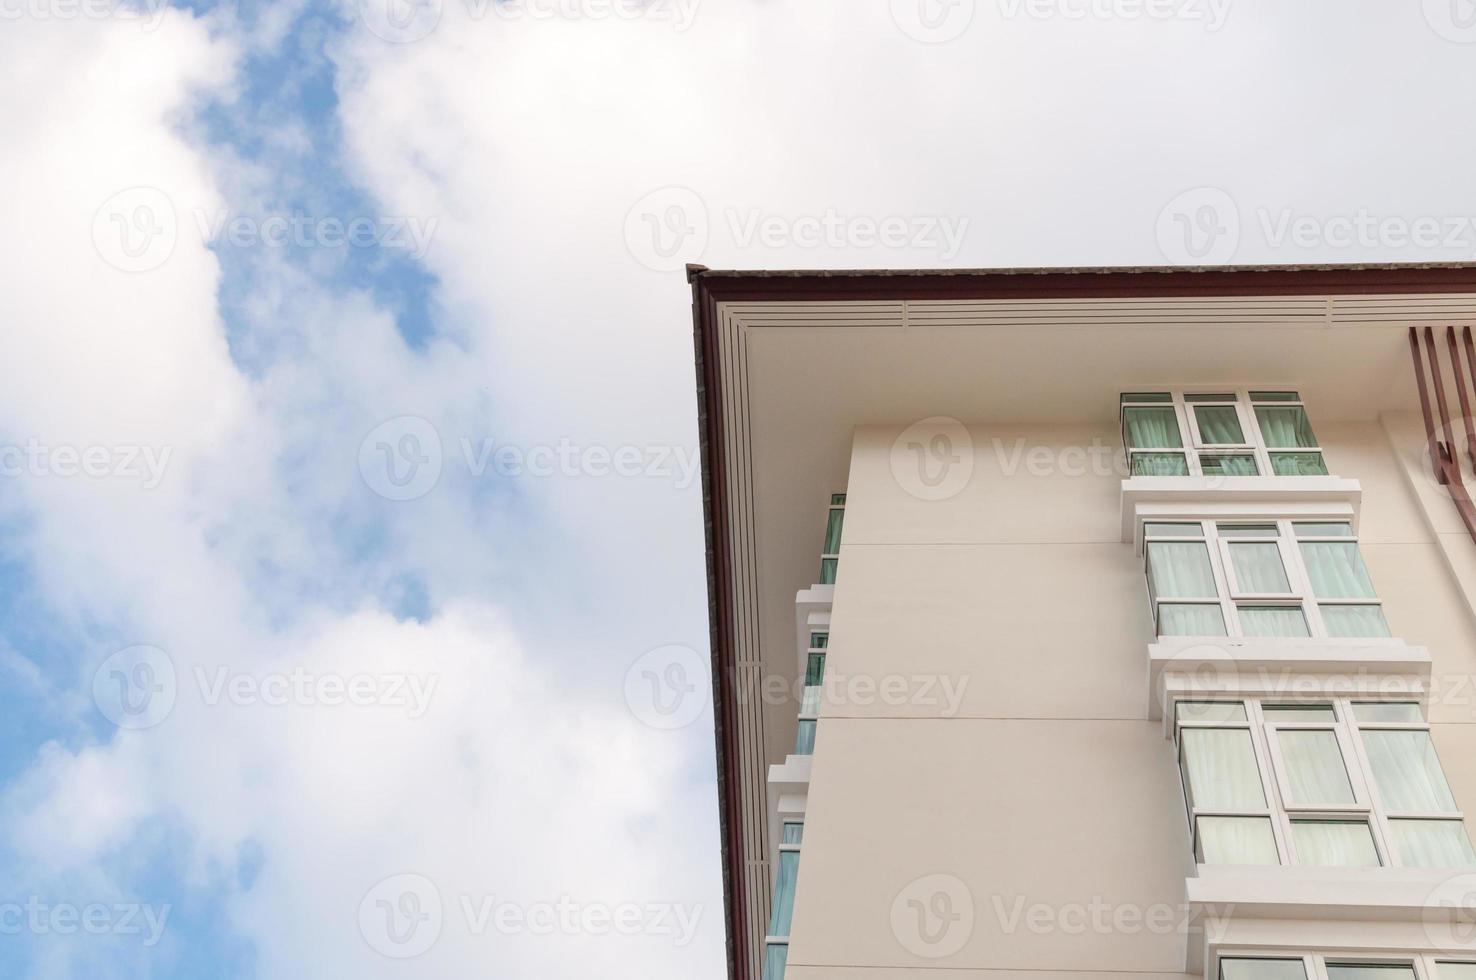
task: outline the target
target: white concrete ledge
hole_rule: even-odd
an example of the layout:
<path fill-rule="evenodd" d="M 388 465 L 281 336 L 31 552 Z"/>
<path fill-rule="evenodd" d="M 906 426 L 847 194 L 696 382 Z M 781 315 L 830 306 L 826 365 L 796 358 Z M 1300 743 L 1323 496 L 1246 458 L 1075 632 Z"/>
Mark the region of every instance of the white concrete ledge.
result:
<path fill-rule="evenodd" d="M 1227 520 L 1271 518 L 1351 520 L 1356 529 L 1361 507 L 1361 485 L 1355 480 L 1331 476 L 1245 476 L 1231 477 L 1177 476 L 1135 476 L 1121 481 L 1122 541 L 1140 543 L 1143 522 L 1204 519 Z"/>
<path fill-rule="evenodd" d="M 1407 644 L 1402 639 L 1260 638 L 1213 637 L 1209 638 L 1162 638 L 1148 647 L 1148 685 L 1150 717 L 1168 719 L 1173 715 L 1166 708 L 1176 698 L 1221 694 L 1256 697 L 1372 696 L 1406 698 L 1427 705 L 1431 674 L 1431 658 L 1427 648 Z"/>
<path fill-rule="evenodd" d="M 1224 920 L 1229 918 L 1452 922 L 1468 920 L 1476 913 L 1471 889 L 1476 885 L 1476 869 L 1347 868 L 1210 866 L 1199 865 L 1197 877 L 1186 879 L 1186 897 L 1192 912 L 1209 919 Z"/>

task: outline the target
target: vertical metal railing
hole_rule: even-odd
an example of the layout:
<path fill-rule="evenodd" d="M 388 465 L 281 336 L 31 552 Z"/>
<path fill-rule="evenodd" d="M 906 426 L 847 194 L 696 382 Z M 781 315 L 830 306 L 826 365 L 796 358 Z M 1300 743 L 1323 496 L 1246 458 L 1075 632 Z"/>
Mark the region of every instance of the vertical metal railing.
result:
<path fill-rule="evenodd" d="M 1437 346 L 1432 327 L 1424 327 L 1424 358 L 1421 354 L 1418 327 L 1409 327 L 1409 340 L 1430 458 L 1435 477 L 1447 490 L 1469 534 L 1476 542 L 1476 509 L 1466 485 L 1456 446 L 1458 435 L 1451 418 Z M 1476 349 L 1469 326 L 1463 328 L 1464 368 L 1454 326 L 1447 326 L 1446 337 L 1466 441 L 1466 454 L 1476 467 L 1476 420 L 1472 416 L 1467 382 L 1476 383 Z M 1440 417 L 1438 429 L 1430 398 L 1431 386 L 1434 392 L 1434 408 Z M 1426 359 L 1430 374 L 1429 384 L 1426 378 Z"/>

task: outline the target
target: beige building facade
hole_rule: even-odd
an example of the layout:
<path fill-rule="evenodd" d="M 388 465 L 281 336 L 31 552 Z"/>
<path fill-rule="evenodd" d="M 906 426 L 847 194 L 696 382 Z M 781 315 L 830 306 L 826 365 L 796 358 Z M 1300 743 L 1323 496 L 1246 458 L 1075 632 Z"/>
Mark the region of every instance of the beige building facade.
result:
<path fill-rule="evenodd" d="M 1219 978 L 1226 980 L 1472 980 L 1476 958 L 1476 540 L 1463 482 L 1472 481 L 1468 325 L 1476 322 L 1476 269 L 1464 267 L 747 275 L 693 269 L 713 625 L 713 657 L 731 973 L 740 980 Z"/>

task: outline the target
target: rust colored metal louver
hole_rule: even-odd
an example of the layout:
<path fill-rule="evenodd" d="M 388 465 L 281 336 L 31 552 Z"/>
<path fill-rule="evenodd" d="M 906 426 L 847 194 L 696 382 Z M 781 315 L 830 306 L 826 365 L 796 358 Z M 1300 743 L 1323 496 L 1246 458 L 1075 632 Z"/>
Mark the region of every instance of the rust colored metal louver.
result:
<path fill-rule="evenodd" d="M 1430 457 L 1435 477 L 1447 490 L 1458 511 L 1469 534 L 1476 542 L 1476 508 L 1465 483 L 1461 465 L 1457 456 L 1456 435 L 1447 400 L 1438 349 L 1432 328 L 1427 326 L 1424 330 L 1425 358 L 1421 354 L 1418 327 L 1409 328 L 1409 340 Z M 1472 382 L 1476 384 L 1476 351 L 1470 326 L 1463 328 L 1464 367 L 1454 327 L 1447 326 L 1446 337 L 1465 435 L 1467 455 L 1476 467 L 1476 420 L 1472 416 L 1468 391 L 1468 370 Z M 1433 385 L 1439 428 L 1431 405 L 1429 388 Z M 1431 381 L 1426 380 L 1426 357 Z"/>

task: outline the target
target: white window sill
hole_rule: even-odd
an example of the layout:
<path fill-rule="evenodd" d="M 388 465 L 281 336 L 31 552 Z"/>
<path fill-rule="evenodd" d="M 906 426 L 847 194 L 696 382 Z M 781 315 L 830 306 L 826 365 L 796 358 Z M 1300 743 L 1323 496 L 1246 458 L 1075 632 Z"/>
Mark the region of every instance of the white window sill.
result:
<path fill-rule="evenodd" d="M 1183 476 L 1134 476 L 1121 482 L 1122 541 L 1132 543 L 1141 542 L 1141 527 L 1146 521 L 1263 519 L 1275 517 L 1298 519 L 1332 519 L 1352 521 L 1356 531 L 1361 505 L 1361 485 L 1355 480 L 1331 476 L 1250 476 L 1228 477 Z"/>

